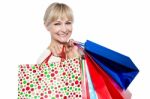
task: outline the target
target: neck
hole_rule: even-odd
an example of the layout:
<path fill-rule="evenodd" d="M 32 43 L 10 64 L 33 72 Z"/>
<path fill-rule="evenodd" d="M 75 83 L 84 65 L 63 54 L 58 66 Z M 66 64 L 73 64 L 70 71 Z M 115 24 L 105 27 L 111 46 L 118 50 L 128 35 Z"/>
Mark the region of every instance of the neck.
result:
<path fill-rule="evenodd" d="M 58 41 L 51 39 L 50 46 L 49 44 L 48 48 L 55 47 L 53 46 L 57 45 L 62 47 L 67 44 L 63 43 L 62 43 Z"/>

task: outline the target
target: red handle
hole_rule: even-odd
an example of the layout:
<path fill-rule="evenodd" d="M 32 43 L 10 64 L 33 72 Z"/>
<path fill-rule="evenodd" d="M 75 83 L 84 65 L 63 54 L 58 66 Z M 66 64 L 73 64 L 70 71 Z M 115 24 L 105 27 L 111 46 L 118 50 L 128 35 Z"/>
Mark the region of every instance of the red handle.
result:
<path fill-rule="evenodd" d="M 65 50 L 65 46 L 63 46 L 61 54 L 61 61 L 65 60 L 66 58 Z M 52 55 L 52 51 L 44 60 L 41 64 L 45 63 L 43 62 L 48 63 L 49 60 Z M 41 65 L 40 64 L 40 66 L 41 66 Z"/>
<path fill-rule="evenodd" d="M 65 50 L 65 46 L 63 46 L 61 54 L 61 61 L 65 60 L 66 58 Z"/>

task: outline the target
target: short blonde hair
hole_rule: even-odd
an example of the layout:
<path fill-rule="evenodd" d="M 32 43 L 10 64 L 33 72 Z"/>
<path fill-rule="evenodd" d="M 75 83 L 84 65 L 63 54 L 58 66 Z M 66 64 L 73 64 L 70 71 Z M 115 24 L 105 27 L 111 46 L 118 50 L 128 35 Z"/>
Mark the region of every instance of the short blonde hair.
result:
<path fill-rule="evenodd" d="M 73 13 L 71 8 L 67 5 L 63 3 L 60 3 L 57 2 L 50 4 L 48 8 L 47 7 L 44 17 L 43 21 L 44 19 L 44 24 L 47 24 L 57 20 L 58 18 L 62 18 L 62 19 L 66 17 L 69 19 L 67 20 L 73 21 Z"/>

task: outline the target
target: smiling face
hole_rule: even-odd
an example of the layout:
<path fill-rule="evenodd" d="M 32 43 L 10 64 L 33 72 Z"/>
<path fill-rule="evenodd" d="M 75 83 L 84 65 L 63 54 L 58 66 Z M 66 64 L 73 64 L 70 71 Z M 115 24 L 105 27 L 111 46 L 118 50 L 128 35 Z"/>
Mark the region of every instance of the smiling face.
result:
<path fill-rule="evenodd" d="M 59 18 L 55 21 L 51 22 L 47 27 L 47 29 L 50 33 L 51 35 L 51 39 L 52 41 L 56 41 L 60 43 L 66 43 L 69 39 L 72 33 L 72 21 L 68 20 L 68 18 L 66 17 L 64 18 Z"/>
<path fill-rule="evenodd" d="M 52 43 L 54 41 L 56 41 L 60 43 L 66 43 L 71 35 L 72 33 L 72 28 L 73 18 L 73 14 L 71 9 L 68 5 L 61 3 L 52 3 L 47 9 L 44 16 L 44 24 L 48 31 L 49 31 L 51 35 L 51 39 Z"/>

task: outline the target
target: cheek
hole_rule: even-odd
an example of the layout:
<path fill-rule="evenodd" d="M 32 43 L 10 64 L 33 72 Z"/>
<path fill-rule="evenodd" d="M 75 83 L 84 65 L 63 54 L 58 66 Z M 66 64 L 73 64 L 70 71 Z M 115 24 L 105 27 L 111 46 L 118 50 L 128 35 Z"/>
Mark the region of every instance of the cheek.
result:
<path fill-rule="evenodd" d="M 52 27 L 48 29 L 50 30 L 49 31 L 52 35 L 57 33 L 60 29 L 56 27 Z"/>
<path fill-rule="evenodd" d="M 67 27 L 70 33 L 71 31 L 72 33 L 72 28 L 73 30 L 72 26 L 73 25 Z"/>

